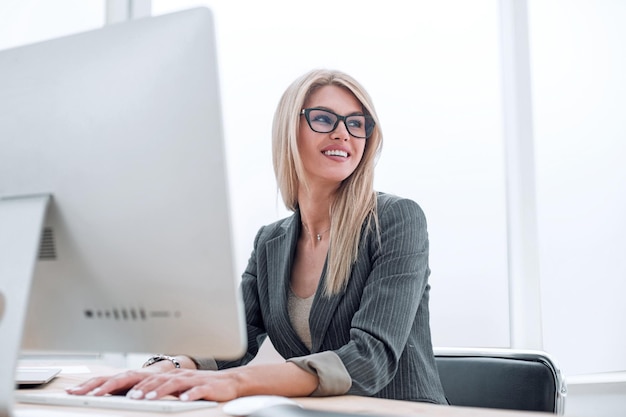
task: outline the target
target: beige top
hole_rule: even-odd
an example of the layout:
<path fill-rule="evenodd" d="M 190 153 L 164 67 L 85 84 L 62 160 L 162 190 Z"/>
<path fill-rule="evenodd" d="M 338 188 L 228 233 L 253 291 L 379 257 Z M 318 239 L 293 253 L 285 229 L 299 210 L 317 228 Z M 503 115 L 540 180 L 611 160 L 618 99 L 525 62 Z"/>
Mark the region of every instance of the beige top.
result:
<path fill-rule="evenodd" d="M 311 334 L 309 324 L 309 319 L 312 303 L 314 298 L 314 294 L 306 298 L 299 298 L 289 286 L 288 301 L 288 314 L 292 325 L 297 334 L 308 349 L 312 350 Z"/>

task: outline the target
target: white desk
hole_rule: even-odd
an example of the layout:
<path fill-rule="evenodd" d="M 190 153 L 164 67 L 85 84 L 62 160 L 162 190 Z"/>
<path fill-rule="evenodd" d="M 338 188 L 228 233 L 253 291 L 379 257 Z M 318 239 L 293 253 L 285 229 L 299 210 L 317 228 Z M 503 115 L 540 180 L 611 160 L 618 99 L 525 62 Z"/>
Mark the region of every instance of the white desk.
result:
<path fill-rule="evenodd" d="M 338 397 L 315 398 L 295 398 L 305 408 L 352 413 L 357 413 L 365 415 L 398 416 L 449 417 L 535 417 L 545 414 L 534 412 L 520 412 L 516 411 L 461 407 L 435 405 L 424 403 L 404 401 L 380 399 L 356 396 L 336 396 Z M 67 412 L 68 417 L 76 413 L 87 415 L 154 417 L 156 413 L 89 408 L 52 406 L 22 404 L 16 403 L 15 410 L 37 410 L 53 412 Z M 47 391 L 63 390 L 67 387 L 76 385 L 94 375 L 112 373 L 111 369 L 95 366 L 90 366 L 91 374 L 82 373 L 74 374 L 64 373 L 46 386 L 40 389 Z M 157 413 L 163 416 L 173 415 L 189 417 L 228 417 L 221 409 L 221 405 L 216 408 L 191 411 L 175 414 Z"/>

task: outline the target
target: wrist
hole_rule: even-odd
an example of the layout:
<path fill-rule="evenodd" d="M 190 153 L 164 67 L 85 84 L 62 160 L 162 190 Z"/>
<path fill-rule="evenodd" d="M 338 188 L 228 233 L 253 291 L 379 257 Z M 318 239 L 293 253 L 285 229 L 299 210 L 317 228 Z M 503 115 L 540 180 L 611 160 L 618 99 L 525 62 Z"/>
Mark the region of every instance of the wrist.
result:
<path fill-rule="evenodd" d="M 228 384 L 235 392 L 237 397 L 256 395 L 265 393 L 262 389 L 264 379 L 262 375 L 255 374 L 254 370 L 254 366 L 249 367 L 247 366 L 241 366 L 217 371 L 224 377 L 228 378 Z"/>
<path fill-rule="evenodd" d="M 175 368 L 181 368 L 181 364 L 179 360 L 175 357 L 170 356 L 162 354 L 158 354 L 150 357 L 141 367 L 144 368 L 151 366 L 155 364 L 164 362 L 168 362 Z"/>

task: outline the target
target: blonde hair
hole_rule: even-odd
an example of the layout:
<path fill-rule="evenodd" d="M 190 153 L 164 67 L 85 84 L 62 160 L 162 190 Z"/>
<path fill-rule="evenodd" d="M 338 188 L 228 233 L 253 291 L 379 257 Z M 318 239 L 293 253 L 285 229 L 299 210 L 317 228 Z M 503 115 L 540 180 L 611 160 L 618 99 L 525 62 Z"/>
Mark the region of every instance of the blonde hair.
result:
<path fill-rule="evenodd" d="M 313 70 L 296 79 L 286 90 L 280 100 L 274 116 L 272 133 L 273 143 L 273 164 L 278 186 L 287 209 L 295 211 L 298 207 L 298 186 L 307 186 L 307 180 L 297 146 L 297 135 L 301 121 L 300 112 L 309 96 L 320 87 L 330 85 L 341 87 L 352 93 L 362 105 L 365 112 L 372 116 L 375 122 L 373 133 L 366 141 L 364 153 L 360 162 L 354 172 L 340 185 L 330 210 L 331 223 L 329 252 L 324 293 L 328 296 L 339 293 L 345 287 L 358 254 L 362 228 L 367 219 L 368 229 L 372 227 L 372 220 L 377 225 L 377 199 L 373 189 L 374 167 L 382 146 L 382 134 L 373 104 L 367 92 L 357 81 L 343 72 L 330 70 Z"/>

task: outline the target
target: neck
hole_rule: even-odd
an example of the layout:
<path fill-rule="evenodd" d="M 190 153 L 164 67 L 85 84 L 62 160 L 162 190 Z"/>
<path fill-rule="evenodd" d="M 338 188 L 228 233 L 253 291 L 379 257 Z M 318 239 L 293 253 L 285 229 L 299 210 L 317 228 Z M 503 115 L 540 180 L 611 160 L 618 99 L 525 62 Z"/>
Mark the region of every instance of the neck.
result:
<path fill-rule="evenodd" d="M 310 237 L 315 239 L 318 242 L 322 241 L 323 238 L 330 229 L 330 227 L 327 229 L 323 231 L 317 232 L 312 232 L 311 230 L 303 220 L 302 224 L 305 230 L 309 235 Z"/>
<path fill-rule="evenodd" d="M 330 228 L 330 207 L 334 197 L 336 190 L 328 187 L 314 186 L 307 187 L 300 187 L 298 194 L 298 207 L 300 211 L 300 218 L 304 230 L 311 240 L 313 244 L 328 240 Z"/>
<path fill-rule="evenodd" d="M 319 242 L 328 238 L 328 234 L 331 222 L 330 217 L 330 208 L 332 199 L 332 195 L 327 194 L 325 195 L 309 193 L 305 195 L 300 194 L 298 202 L 303 228 L 305 232 L 312 239 L 313 243 Z"/>

